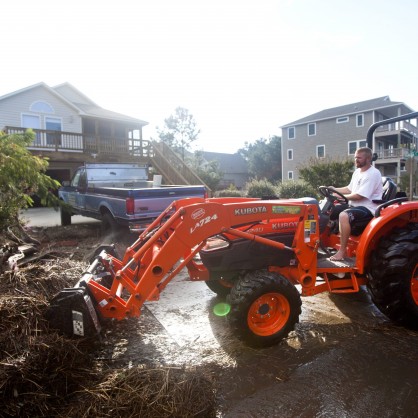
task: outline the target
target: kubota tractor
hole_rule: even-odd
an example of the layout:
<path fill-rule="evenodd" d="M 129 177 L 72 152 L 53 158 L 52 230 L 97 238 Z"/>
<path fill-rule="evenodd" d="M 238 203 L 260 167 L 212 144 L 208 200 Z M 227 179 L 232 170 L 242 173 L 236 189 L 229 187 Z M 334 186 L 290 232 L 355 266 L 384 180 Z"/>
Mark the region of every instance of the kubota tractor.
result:
<path fill-rule="evenodd" d="M 121 319 L 139 316 L 144 302 L 156 300 L 173 277 L 186 267 L 191 280 L 204 280 L 212 291 L 226 298 L 230 306 L 229 318 L 231 326 L 242 339 L 252 346 L 270 346 L 288 335 L 298 321 L 301 310 L 301 296 L 311 296 L 322 292 L 341 293 L 359 292 L 361 285 L 367 285 L 375 305 L 390 319 L 402 325 L 418 327 L 418 202 L 409 201 L 404 197 L 393 198 L 396 187 L 390 179 L 384 178 L 384 195 L 374 218 L 366 225 L 360 225 L 352 230 L 347 249 L 349 257 L 343 261 L 330 261 L 329 256 L 339 248 L 338 226 L 330 218 L 333 207 L 344 201 L 344 197 L 325 187 L 319 188 L 324 197 L 320 202 L 312 198 L 267 200 L 246 198 L 185 199 L 174 202 L 139 237 L 134 244 L 127 248 L 123 257 L 117 255 L 113 246 L 103 246 L 97 252 L 97 256 L 74 288 L 64 289 L 53 298 L 48 314 L 52 326 L 71 336 L 91 336 L 99 333 L 103 319 Z M 371 146 L 374 129 L 383 124 L 418 117 L 418 112 L 373 124 L 368 133 L 368 142 Z"/>

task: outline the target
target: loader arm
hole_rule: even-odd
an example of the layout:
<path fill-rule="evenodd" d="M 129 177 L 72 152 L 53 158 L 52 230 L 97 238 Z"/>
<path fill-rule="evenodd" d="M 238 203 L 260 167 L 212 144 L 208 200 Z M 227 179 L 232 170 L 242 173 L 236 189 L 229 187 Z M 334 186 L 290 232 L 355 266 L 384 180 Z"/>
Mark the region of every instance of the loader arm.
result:
<path fill-rule="evenodd" d="M 318 210 L 316 205 L 308 205 L 298 202 L 275 200 L 264 201 L 257 199 L 234 198 L 220 199 L 196 199 L 176 200 L 141 234 L 136 242 L 126 249 L 124 257 L 120 260 L 106 250 L 102 251 L 78 283 L 74 289 L 83 288 L 92 299 L 92 304 L 99 317 L 121 319 L 138 316 L 145 301 L 157 300 L 165 287 L 183 268 L 189 265 L 195 280 L 200 275 L 194 270 L 193 258 L 205 244 L 207 239 L 219 234 L 226 234 L 255 241 L 284 250 L 294 252 L 303 272 L 315 265 L 316 251 L 319 241 Z M 255 224 L 264 220 L 286 218 L 292 217 L 298 225 L 295 236 L 298 243 L 296 248 L 286 246 L 282 243 L 245 232 L 242 227 Z M 59 310 L 59 303 L 55 305 Z M 72 311 L 77 311 L 77 306 Z"/>

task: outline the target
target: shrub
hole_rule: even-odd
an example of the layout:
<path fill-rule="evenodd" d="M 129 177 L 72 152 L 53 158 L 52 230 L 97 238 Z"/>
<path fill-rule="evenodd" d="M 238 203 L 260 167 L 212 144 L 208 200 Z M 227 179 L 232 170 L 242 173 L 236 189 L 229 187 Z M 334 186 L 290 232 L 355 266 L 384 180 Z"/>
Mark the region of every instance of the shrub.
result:
<path fill-rule="evenodd" d="M 266 179 L 256 180 L 258 179 L 254 179 L 246 184 L 245 188 L 247 191 L 247 197 L 258 197 L 258 198 L 278 196 L 278 191 L 277 186 L 270 182 Z"/>
<path fill-rule="evenodd" d="M 242 194 L 235 186 L 231 184 L 228 188 L 220 191 L 216 193 L 217 197 L 241 197 L 242 195 Z"/>
<path fill-rule="evenodd" d="M 323 159 L 311 158 L 303 164 L 299 166 L 299 177 L 311 185 L 316 190 L 320 185 L 327 186 L 343 187 L 349 184 L 353 171 L 353 160 L 345 158 L 332 158 L 328 157 Z"/>
<path fill-rule="evenodd" d="M 278 193 L 281 198 L 294 198 L 309 197 L 313 197 L 318 198 L 318 192 L 310 185 L 306 182 L 302 180 L 296 180 L 294 181 L 287 181 L 280 184 L 278 188 Z"/>

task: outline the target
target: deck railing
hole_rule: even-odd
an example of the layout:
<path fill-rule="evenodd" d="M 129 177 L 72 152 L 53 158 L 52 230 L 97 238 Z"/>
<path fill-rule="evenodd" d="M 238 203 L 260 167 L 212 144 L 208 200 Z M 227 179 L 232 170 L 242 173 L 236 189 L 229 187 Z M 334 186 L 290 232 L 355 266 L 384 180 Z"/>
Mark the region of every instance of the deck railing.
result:
<path fill-rule="evenodd" d="M 28 148 L 32 150 L 47 151 L 76 152 L 84 153 L 92 155 L 96 154 L 117 155 L 127 155 L 150 158 L 153 154 L 151 142 L 147 140 L 122 137 L 110 137 L 98 136 L 72 132 L 32 129 L 35 134 L 35 140 Z M 27 128 L 6 126 L 4 131 L 9 134 L 24 133 Z"/>
<path fill-rule="evenodd" d="M 396 122 L 378 127 L 375 132 L 381 132 L 402 131 L 406 131 L 412 135 L 417 136 L 418 136 L 418 128 L 414 125 L 410 123 L 407 121 L 399 121 L 401 122 Z"/>
<path fill-rule="evenodd" d="M 406 158 L 409 156 L 410 150 L 407 148 L 393 148 L 391 149 L 386 149 L 378 151 L 377 150 L 378 158 L 379 159 L 395 159 Z"/>

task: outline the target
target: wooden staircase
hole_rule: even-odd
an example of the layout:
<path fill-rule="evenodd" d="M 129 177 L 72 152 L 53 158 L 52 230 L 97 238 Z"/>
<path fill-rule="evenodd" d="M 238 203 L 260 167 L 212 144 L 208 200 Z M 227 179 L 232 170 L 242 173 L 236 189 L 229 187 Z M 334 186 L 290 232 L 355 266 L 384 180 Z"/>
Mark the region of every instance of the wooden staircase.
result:
<path fill-rule="evenodd" d="M 188 167 L 185 163 L 166 143 L 162 142 L 152 141 L 152 151 L 151 162 L 156 171 L 163 176 L 164 181 L 166 184 L 199 185 L 204 185 L 207 189 L 210 196 L 212 191 L 195 172 Z"/>

